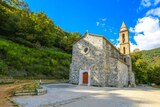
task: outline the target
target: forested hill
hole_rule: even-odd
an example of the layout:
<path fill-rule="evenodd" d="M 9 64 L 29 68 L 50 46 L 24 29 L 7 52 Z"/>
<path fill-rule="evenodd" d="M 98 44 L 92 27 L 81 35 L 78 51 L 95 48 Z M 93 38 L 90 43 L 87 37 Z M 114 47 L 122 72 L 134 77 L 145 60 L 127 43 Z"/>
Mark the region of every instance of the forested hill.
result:
<path fill-rule="evenodd" d="M 0 0 L 0 35 L 5 37 L 5 39 L 9 39 L 14 42 L 30 47 L 35 47 L 36 43 L 37 44 L 40 46 L 51 47 L 56 47 L 61 49 L 69 53 L 71 53 L 72 43 L 77 40 L 80 36 L 81 35 L 77 32 L 66 32 L 62 29 L 56 25 L 54 23 L 50 18 L 48 18 L 46 14 L 42 12 L 37 13 L 33 12 L 31 12 L 29 8 L 25 2 L 22 1 L 24 0 Z"/>
<path fill-rule="evenodd" d="M 136 83 L 139 84 L 145 83 L 149 84 L 154 83 L 158 85 L 160 85 L 160 48 L 156 48 L 158 49 L 147 50 L 138 52 L 134 52 L 131 54 L 132 60 L 133 70 L 135 73 L 136 79 Z"/>
<path fill-rule="evenodd" d="M 150 65 L 152 66 L 156 66 L 160 65 L 160 48 L 156 48 L 158 49 L 154 49 L 146 51 L 142 51 L 143 56 L 142 54 L 142 56 L 145 61 L 146 62 Z"/>
<path fill-rule="evenodd" d="M 76 40 L 80 38 L 81 35 L 77 32 L 66 32 L 62 29 L 56 25 L 54 23 L 50 18 L 48 18 L 46 14 L 42 12 L 34 13 L 36 12 L 31 12 L 29 8 L 26 3 L 22 0 L 0 0 L 0 75 L 4 75 L 21 78 L 31 77 L 38 78 L 53 78 L 57 79 L 68 78 L 69 73 L 69 69 L 71 61 L 71 55 L 72 45 Z"/>

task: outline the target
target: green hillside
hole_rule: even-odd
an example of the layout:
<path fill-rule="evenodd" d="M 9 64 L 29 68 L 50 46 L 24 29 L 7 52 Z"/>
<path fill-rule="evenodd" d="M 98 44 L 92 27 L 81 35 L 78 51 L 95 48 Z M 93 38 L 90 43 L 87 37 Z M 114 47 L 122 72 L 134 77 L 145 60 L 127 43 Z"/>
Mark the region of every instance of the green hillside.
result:
<path fill-rule="evenodd" d="M 69 75 L 69 71 L 71 60 L 72 45 L 75 41 L 82 36 L 77 32 L 67 32 L 60 28 L 59 26 L 55 25 L 53 21 L 44 13 L 40 11 L 36 13 L 31 11 L 26 3 L 22 0 L 0 0 L 0 75 L 4 75 L 13 77 L 22 78 L 42 78 L 63 79 L 68 79 Z"/>
<path fill-rule="evenodd" d="M 41 12 L 41 11 L 37 13 L 33 12 L 32 13 L 26 3 L 22 0 L 0 0 L 0 32 L 1 38 L 9 39 L 10 40 L 19 44 L 24 45 L 31 48 L 34 48 L 37 43 L 40 46 L 44 46 L 50 48 L 56 47 L 61 49 L 68 53 L 71 53 L 72 47 L 73 42 L 80 38 L 81 35 L 77 32 L 67 32 L 62 29 L 58 26 L 53 23 L 55 22 L 51 20 L 45 13 Z"/>
<path fill-rule="evenodd" d="M 158 65 L 156 66 L 160 65 L 160 48 L 156 48 L 158 49 L 154 49 L 146 51 L 142 51 L 143 56 L 142 54 L 142 56 L 145 61 L 150 65 L 153 66 Z"/>
<path fill-rule="evenodd" d="M 29 76 L 27 77 L 42 78 L 57 78 L 55 79 L 62 78 L 68 78 L 69 72 L 69 68 L 71 60 L 71 55 L 60 51 L 55 51 L 51 49 L 43 48 L 37 49 L 33 48 L 29 48 L 12 42 L 8 40 L 0 39 L 0 74 L 3 75 L 11 76 L 16 77 L 24 77 Z"/>
<path fill-rule="evenodd" d="M 138 52 L 135 52 L 131 54 L 132 60 L 133 71 L 135 72 L 136 79 L 136 83 L 139 84 L 149 84 L 154 83 L 158 85 L 160 85 L 160 48 L 156 48 L 158 49 L 147 50 Z"/>

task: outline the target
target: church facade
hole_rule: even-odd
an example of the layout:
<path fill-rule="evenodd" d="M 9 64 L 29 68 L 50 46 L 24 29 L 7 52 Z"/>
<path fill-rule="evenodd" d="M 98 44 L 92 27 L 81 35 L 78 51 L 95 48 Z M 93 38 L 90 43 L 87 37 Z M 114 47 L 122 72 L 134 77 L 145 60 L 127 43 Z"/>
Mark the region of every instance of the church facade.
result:
<path fill-rule="evenodd" d="M 70 68 L 70 72 L 69 79 L 70 83 L 82 85 L 103 86 L 122 87 L 126 87 L 130 84 L 135 86 L 135 81 L 134 74 L 132 71 L 131 60 L 130 53 L 130 49 L 129 32 L 126 26 L 123 22 L 119 32 L 120 42 L 120 48 L 119 50 L 103 36 L 93 34 L 85 33 L 84 36 L 74 43 L 72 53 L 72 62 Z"/>

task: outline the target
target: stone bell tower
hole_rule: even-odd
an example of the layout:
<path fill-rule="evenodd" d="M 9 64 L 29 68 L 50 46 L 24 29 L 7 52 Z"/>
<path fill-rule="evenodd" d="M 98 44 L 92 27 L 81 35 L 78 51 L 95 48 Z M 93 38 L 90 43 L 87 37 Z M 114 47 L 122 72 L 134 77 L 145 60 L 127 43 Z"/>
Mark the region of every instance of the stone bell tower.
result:
<path fill-rule="evenodd" d="M 124 22 L 123 22 L 121 27 L 120 30 L 119 34 L 120 38 L 120 52 L 125 55 L 129 55 L 130 53 L 130 47 L 129 34 L 128 28 L 126 26 Z"/>
<path fill-rule="evenodd" d="M 128 64 L 128 75 L 129 79 L 128 77 L 128 82 L 129 86 L 134 87 L 136 87 L 135 80 L 135 76 L 133 72 L 132 71 L 132 63 L 130 55 L 130 46 L 129 33 L 128 29 L 123 21 L 121 28 L 120 29 L 119 35 L 120 37 L 120 51 L 124 56 L 123 55 L 124 61 L 125 62 Z"/>

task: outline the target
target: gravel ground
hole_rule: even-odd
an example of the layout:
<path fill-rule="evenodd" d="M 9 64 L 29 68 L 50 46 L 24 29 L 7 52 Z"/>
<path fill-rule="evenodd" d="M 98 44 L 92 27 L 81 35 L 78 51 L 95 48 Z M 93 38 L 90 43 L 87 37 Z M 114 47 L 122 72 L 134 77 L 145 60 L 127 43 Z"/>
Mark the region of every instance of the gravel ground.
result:
<path fill-rule="evenodd" d="M 80 86 L 76 86 L 68 84 L 52 84 L 48 85 L 44 85 L 43 87 L 47 89 L 48 93 L 44 95 L 38 96 L 30 96 L 16 97 L 12 99 L 21 105 L 27 107 L 51 107 L 55 106 L 64 107 L 111 107 L 160 107 L 160 89 L 158 89 L 150 87 L 146 87 L 128 88 L 122 88 L 102 87 L 96 87 Z"/>

